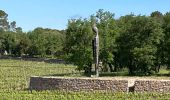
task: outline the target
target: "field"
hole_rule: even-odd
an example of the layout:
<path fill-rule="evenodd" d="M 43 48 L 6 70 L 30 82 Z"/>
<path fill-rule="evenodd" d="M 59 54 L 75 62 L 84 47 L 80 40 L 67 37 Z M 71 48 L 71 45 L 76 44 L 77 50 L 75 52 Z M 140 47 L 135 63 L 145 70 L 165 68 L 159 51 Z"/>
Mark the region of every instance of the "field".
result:
<path fill-rule="evenodd" d="M 66 76 L 73 77 L 85 77 L 82 73 L 74 69 L 77 67 L 72 65 L 58 64 L 53 64 L 41 62 L 26 61 L 20 60 L 2 60 L 1 58 L 0 63 L 0 100 L 17 100 L 22 99 L 26 100 L 30 99 L 43 100 L 45 99 L 50 100 L 56 99 L 61 100 L 95 100 L 93 99 L 102 100 L 147 100 L 156 100 L 163 99 L 170 100 L 170 94 L 147 93 L 104 93 L 95 91 L 93 92 L 74 92 L 54 91 L 30 91 L 28 90 L 29 84 L 29 80 L 30 76 L 59 76 L 68 77 Z M 170 79 L 170 77 L 165 76 L 159 77 L 154 76 L 150 77 L 140 77 L 143 78 L 147 78 Z M 167 72 L 163 70 L 160 72 L 165 74 L 169 72 Z M 127 78 L 128 76 L 124 77 L 114 77 L 117 78 Z M 138 77 L 134 77 L 132 78 L 136 78 Z"/>

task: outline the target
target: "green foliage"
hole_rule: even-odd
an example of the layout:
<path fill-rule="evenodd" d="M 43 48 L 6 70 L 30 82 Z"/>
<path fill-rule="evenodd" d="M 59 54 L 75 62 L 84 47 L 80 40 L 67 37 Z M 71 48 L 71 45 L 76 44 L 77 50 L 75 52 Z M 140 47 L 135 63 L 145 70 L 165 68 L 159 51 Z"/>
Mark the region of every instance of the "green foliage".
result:
<path fill-rule="evenodd" d="M 14 54 L 18 56 L 23 56 L 21 55 L 26 54 L 31 44 L 30 45 L 31 42 L 27 35 L 24 33 L 20 32 L 16 35 L 18 35 L 18 38 L 19 40 L 17 44 L 14 48 L 16 48 L 14 50 Z"/>
<path fill-rule="evenodd" d="M 97 25 L 99 29 L 100 43 L 100 59 L 103 63 L 103 66 L 106 71 L 109 64 L 110 69 L 111 73 L 113 70 L 112 65 L 114 61 L 114 56 L 113 52 L 114 53 L 116 49 L 115 46 L 116 48 L 115 40 L 118 34 L 118 28 L 116 24 L 116 20 L 114 18 L 114 14 L 110 12 L 102 10 L 103 9 L 98 9 L 100 10 L 96 13 L 97 21 Z"/>
<path fill-rule="evenodd" d="M 117 38 L 118 47 L 118 51 L 120 55 L 120 63 L 124 64 L 123 65 L 123 66 L 127 66 L 129 69 L 130 74 L 135 74 L 142 73 L 146 75 L 149 74 L 151 74 L 153 68 L 151 67 L 156 67 L 156 65 L 153 65 L 157 62 L 155 61 L 156 59 L 157 47 L 160 43 L 160 42 L 163 38 L 164 35 L 162 30 L 160 24 L 156 23 L 154 19 L 148 18 L 144 16 L 125 16 L 122 20 L 125 26 L 121 27 L 126 30 L 121 33 L 119 38 Z M 128 18 L 130 18 L 130 20 L 125 20 Z M 128 21 L 128 23 L 124 23 L 127 21 Z"/>
<path fill-rule="evenodd" d="M 76 19 L 71 19 L 73 20 L 69 20 L 68 27 L 68 29 L 66 31 L 66 38 L 65 45 L 64 49 L 65 49 L 67 55 L 66 60 L 70 62 L 72 62 L 76 65 L 77 65 L 79 70 L 85 69 L 86 72 L 90 71 L 92 63 L 92 44 L 93 34 L 91 29 L 91 25 L 88 20 L 84 19 L 85 20 L 80 19 L 74 20 Z"/>
<path fill-rule="evenodd" d="M 64 37 L 63 34 L 59 33 L 57 30 L 47 29 L 39 28 L 37 28 L 33 31 L 28 33 L 29 38 L 31 41 L 31 46 L 29 47 L 28 54 L 32 56 L 35 55 L 40 55 L 41 57 L 45 57 L 45 55 L 50 55 L 54 56 L 56 53 L 56 56 L 58 52 L 59 53 L 62 51 L 64 38 L 62 37 Z"/>
<path fill-rule="evenodd" d="M 132 14 L 123 16 L 116 20 L 114 18 L 114 14 L 110 12 L 101 9 L 95 14 L 91 15 L 89 20 L 76 19 L 70 20 L 68 24 L 68 28 L 66 34 L 66 40 L 65 47 L 67 58 L 67 60 L 79 66 L 79 68 L 83 69 L 87 66 L 91 67 L 90 56 L 92 55 L 85 55 L 92 51 L 89 47 L 91 41 L 94 36 L 88 30 L 81 31 L 84 23 L 89 23 L 85 26 L 90 29 L 90 25 L 96 23 L 99 29 L 100 45 L 100 59 L 103 63 L 104 71 L 108 71 L 108 65 L 111 71 L 117 71 L 122 68 L 126 67 L 129 68 L 129 74 L 141 74 L 148 75 L 159 72 L 160 66 L 170 63 L 169 59 L 170 57 L 168 51 L 170 51 L 168 48 L 169 43 L 168 42 L 169 38 L 167 37 L 168 33 L 165 34 L 164 32 L 169 32 L 167 25 L 169 20 L 168 17 L 168 13 L 164 15 L 157 11 L 151 13 L 151 16 L 142 16 L 140 15 L 136 16 Z M 87 39 L 89 44 L 87 45 L 84 43 L 83 45 L 83 38 L 87 38 L 82 34 L 86 34 L 87 31 L 90 38 L 92 35 L 92 38 Z M 86 52 L 87 49 L 90 52 Z"/>
<path fill-rule="evenodd" d="M 163 44 L 163 49 L 162 47 L 163 50 L 163 54 L 164 52 L 163 56 L 163 60 L 164 59 L 166 64 L 169 66 L 170 66 L 170 12 L 169 12 L 165 14 L 163 18 L 164 18 L 164 22 L 163 26 L 165 37 Z"/>
<path fill-rule="evenodd" d="M 3 31 L 1 30 L 5 31 L 10 29 L 8 28 L 10 27 L 7 19 L 8 15 L 7 13 L 2 10 L 0 10 L 0 30 Z"/>
<path fill-rule="evenodd" d="M 4 43 L 3 43 L 5 47 L 4 49 L 10 54 L 12 54 L 17 44 L 19 43 L 18 34 L 13 32 L 5 32 L 4 39 Z"/>
<path fill-rule="evenodd" d="M 2 55 L 3 55 L 5 51 L 10 55 L 13 55 L 22 56 L 20 55 L 26 53 L 26 51 L 29 45 L 29 40 L 27 36 L 22 32 L 22 28 L 16 26 L 16 22 L 14 21 L 10 23 L 8 20 L 8 13 L 7 15 L 4 11 L 0 10 L 0 50 Z"/>
<path fill-rule="evenodd" d="M 150 16 L 143 16 L 139 15 L 137 16 L 133 14 L 123 16 L 118 19 L 114 19 L 114 13 L 107 11 L 102 10 L 104 9 L 99 9 L 96 14 L 92 14 L 89 18 L 81 19 L 83 18 L 75 19 L 70 19 L 68 22 L 68 26 L 66 30 L 58 31 L 59 30 L 49 29 L 37 28 L 30 32 L 26 33 L 22 32 L 22 28 L 16 26 L 16 21 L 9 22 L 8 18 L 8 14 L 2 10 L 0 10 L 0 52 L 2 56 L 6 51 L 8 55 L 20 56 L 25 55 L 36 57 L 48 57 L 65 58 L 69 62 L 77 65 L 79 70 L 85 70 L 85 72 L 90 72 L 94 60 L 93 58 L 92 41 L 95 35 L 92 31 L 91 27 L 95 22 L 99 30 L 100 49 L 99 56 L 99 61 L 102 61 L 102 71 L 107 71 L 114 72 L 120 71 L 124 68 L 129 68 L 129 74 L 139 74 L 148 75 L 159 72 L 160 66 L 165 66 L 170 69 L 170 61 L 170 13 L 163 14 L 158 11 L 151 12 Z"/>

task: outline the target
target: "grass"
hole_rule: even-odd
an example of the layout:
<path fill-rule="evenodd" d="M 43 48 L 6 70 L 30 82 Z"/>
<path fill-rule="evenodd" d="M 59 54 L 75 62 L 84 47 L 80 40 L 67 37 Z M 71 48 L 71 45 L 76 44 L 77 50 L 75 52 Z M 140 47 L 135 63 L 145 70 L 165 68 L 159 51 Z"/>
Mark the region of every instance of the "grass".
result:
<path fill-rule="evenodd" d="M 38 92 L 34 91 L 31 93 L 27 91 L 22 91 L 18 92 L 14 92 L 4 93 L 0 93 L 0 99 L 7 100 L 31 100 L 29 99 L 34 100 L 169 100 L 170 96 L 169 94 L 165 94 L 149 93 L 116 93 L 110 93 L 92 92 L 71 92 L 53 91 L 44 91 Z"/>
<path fill-rule="evenodd" d="M 91 92 L 74 92 L 54 91 L 36 91 L 30 92 L 32 91 L 27 90 L 29 83 L 30 76 L 59 76 L 68 77 L 66 76 L 73 77 L 85 77 L 82 73 L 74 69 L 77 67 L 72 65 L 58 64 L 53 64 L 41 62 L 26 61 L 20 60 L 2 60 L 1 58 L 0 63 L 0 100 L 18 100 L 23 99 L 29 100 L 28 99 L 45 100 L 73 100 L 114 100 L 112 99 L 119 100 L 145 100 L 143 99 L 152 100 L 166 99 L 168 100 L 170 98 L 170 94 L 147 93 L 111 93 Z M 121 73 L 102 73 L 103 77 L 109 76 L 110 74 L 113 75 L 125 75 L 128 73 L 119 72 Z M 160 76 L 169 73 L 169 71 L 162 69 L 159 74 Z M 164 76 L 160 78 L 170 79 L 170 77 Z M 121 76 L 124 77 L 129 77 L 127 76 Z M 157 77 L 155 76 L 150 76 L 153 77 Z"/>
<path fill-rule="evenodd" d="M 28 88 L 29 82 L 30 75 L 31 76 L 49 76 L 47 75 L 54 76 L 68 76 L 69 74 L 73 76 L 77 74 L 76 73 L 80 74 L 79 72 L 75 70 L 76 66 L 60 64 L 52 64 L 41 62 L 24 61 L 16 60 L 0 60 L 0 91 L 24 90 L 24 89 Z"/>

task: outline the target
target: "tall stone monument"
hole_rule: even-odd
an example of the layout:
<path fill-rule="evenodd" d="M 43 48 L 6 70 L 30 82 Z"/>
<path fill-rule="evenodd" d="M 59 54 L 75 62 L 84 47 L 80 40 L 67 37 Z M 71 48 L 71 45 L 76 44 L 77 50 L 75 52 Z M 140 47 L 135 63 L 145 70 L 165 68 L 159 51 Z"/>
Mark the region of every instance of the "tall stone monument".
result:
<path fill-rule="evenodd" d="M 92 29 L 96 34 L 95 38 L 94 39 L 94 45 L 93 43 L 94 47 L 94 53 L 95 63 L 95 67 L 96 77 L 100 76 L 99 75 L 99 42 L 98 29 L 96 26 L 96 24 L 94 24 L 92 28 Z"/>

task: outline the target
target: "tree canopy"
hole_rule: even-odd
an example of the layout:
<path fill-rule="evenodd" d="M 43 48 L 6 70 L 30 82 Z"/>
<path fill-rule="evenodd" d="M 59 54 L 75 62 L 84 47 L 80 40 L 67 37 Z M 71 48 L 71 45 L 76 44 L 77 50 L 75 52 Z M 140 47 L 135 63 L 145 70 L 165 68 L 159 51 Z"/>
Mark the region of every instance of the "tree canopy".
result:
<path fill-rule="evenodd" d="M 99 9 L 96 13 L 89 16 L 89 18 L 85 18 L 69 19 L 67 27 L 65 30 L 60 31 L 56 29 L 43 28 L 39 27 L 29 32 L 23 32 L 22 28 L 17 26 L 17 22 L 15 21 L 10 22 L 8 19 L 8 14 L 2 10 L 0 10 L 0 51 L 2 56 L 6 51 L 8 55 L 16 56 L 20 56 L 25 55 L 35 57 L 52 57 L 65 59 L 68 62 L 74 64 L 78 66 L 77 70 L 84 70 L 86 73 L 91 72 L 91 69 L 94 62 L 93 55 L 93 47 L 92 42 L 94 38 L 95 34 L 92 30 L 92 26 L 95 22 L 99 30 L 100 45 L 99 56 L 99 60 L 104 63 L 100 71 L 105 71 L 116 72 L 126 68 L 129 70 L 129 74 L 138 75 L 148 75 L 159 72 L 160 66 L 164 66 L 170 69 L 170 11 L 163 15 L 160 11 L 155 11 L 150 14 L 150 16 L 138 15 L 131 14 L 123 16 L 117 19 L 114 18 L 114 13 L 107 11 L 102 10 L 104 9 Z"/>

